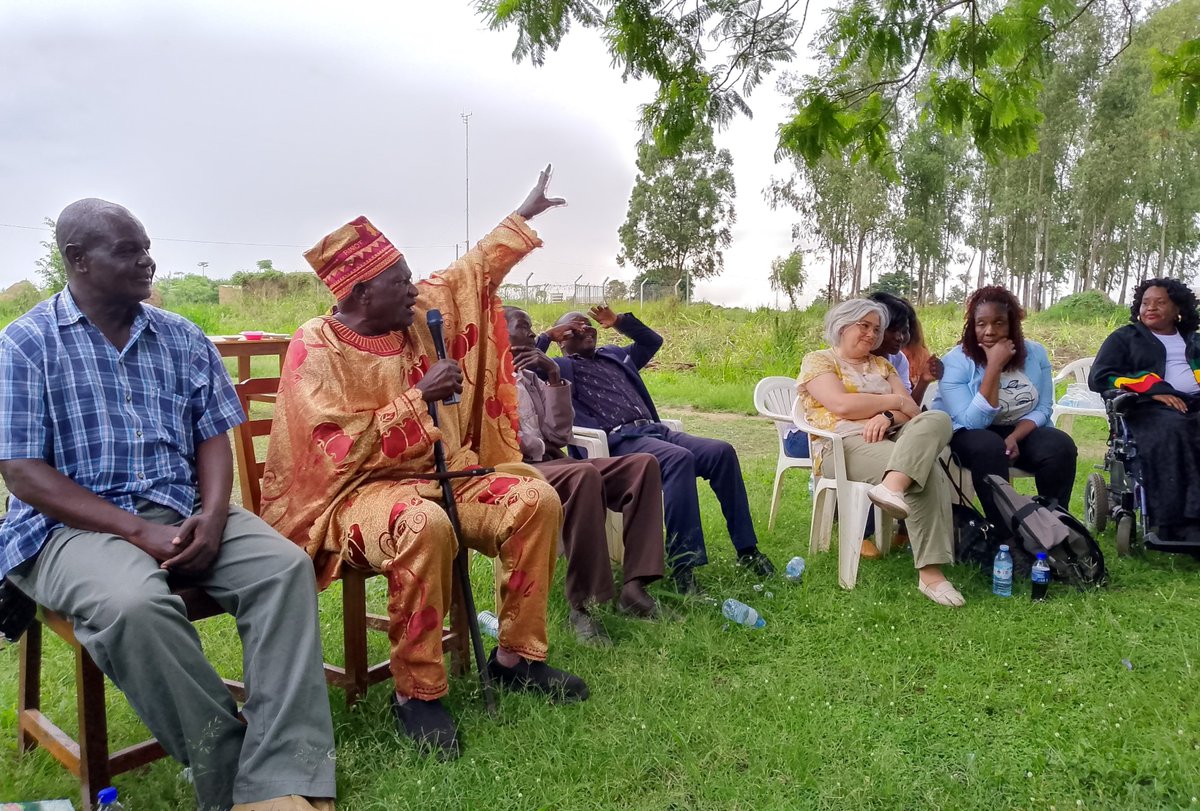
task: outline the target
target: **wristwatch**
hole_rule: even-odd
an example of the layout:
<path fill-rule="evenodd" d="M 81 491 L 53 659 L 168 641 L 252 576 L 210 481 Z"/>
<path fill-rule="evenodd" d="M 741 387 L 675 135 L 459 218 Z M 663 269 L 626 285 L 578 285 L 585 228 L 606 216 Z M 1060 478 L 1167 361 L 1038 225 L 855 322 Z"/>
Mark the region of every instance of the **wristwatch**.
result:
<path fill-rule="evenodd" d="M 880 413 L 889 420 L 890 425 L 895 425 L 895 416 L 890 410 L 886 410 Z"/>

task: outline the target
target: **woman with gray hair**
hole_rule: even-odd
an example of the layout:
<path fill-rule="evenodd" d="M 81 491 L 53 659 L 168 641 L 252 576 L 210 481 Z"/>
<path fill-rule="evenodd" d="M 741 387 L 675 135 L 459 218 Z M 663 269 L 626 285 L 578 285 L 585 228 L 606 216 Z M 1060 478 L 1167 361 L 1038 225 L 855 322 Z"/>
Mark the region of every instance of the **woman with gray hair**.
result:
<path fill-rule="evenodd" d="M 907 521 L 921 593 L 942 606 L 963 606 L 964 598 L 942 573 L 941 566 L 954 560 L 949 484 L 937 459 L 950 441 L 952 429 L 948 416 L 940 412 L 920 412 L 891 363 L 871 353 L 880 345 L 889 319 L 885 306 L 871 300 L 852 299 L 833 307 L 825 317 L 825 336 L 830 348 L 805 354 L 797 386 L 805 417 L 813 426 L 841 434 L 849 478 L 874 484 L 869 493 L 870 500 L 894 518 Z M 814 475 L 820 475 L 824 442 L 813 436 Z"/>

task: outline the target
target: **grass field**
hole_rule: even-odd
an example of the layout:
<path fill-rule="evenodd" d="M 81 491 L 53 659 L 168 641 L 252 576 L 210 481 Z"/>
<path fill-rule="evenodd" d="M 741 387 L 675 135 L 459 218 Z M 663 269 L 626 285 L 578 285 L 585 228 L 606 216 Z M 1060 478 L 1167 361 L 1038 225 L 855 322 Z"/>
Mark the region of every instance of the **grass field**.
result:
<path fill-rule="evenodd" d="M 450 702 L 464 732 L 465 756 L 451 765 L 421 760 L 395 733 L 382 684 L 351 712 L 331 691 L 338 748 L 340 809 L 607 809 L 818 809 L 1177 808 L 1193 806 L 1200 791 L 1200 580 L 1193 560 L 1161 555 L 1118 559 L 1109 534 L 1101 539 L 1112 574 L 1109 589 L 1085 594 L 1054 587 L 1049 602 L 1033 605 L 1023 589 L 1010 601 L 991 596 L 988 577 L 958 566 L 948 571 L 969 602 L 957 612 L 936 606 L 918 594 L 910 555 L 903 552 L 863 564 L 855 591 L 837 588 L 836 552 L 807 555 L 810 508 L 804 473 L 790 473 L 775 531 L 765 527 L 777 446 L 773 426 L 751 416 L 748 383 L 765 373 L 794 374 L 802 351 L 815 345 L 818 315 L 791 316 L 807 323 L 790 356 L 782 352 L 769 314 L 696 308 L 648 312 L 646 319 L 669 337 L 661 364 L 647 379 L 668 416 L 683 418 L 687 430 L 732 441 L 740 454 L 762 547 L 780 565 L 796 553 L 809 559 L 805 580 L 799 587 L 775 578 L 761 585 L 732 566 L 733 553 L 710 490 L 700 487 L 711 559 L 701 579 L 714 598 L 737 597 L 758 607 L 768 622 L 760 632 L 727 626 L 716 607 L 656 592 L 680 613 L 680 620 L 646 624 L 603 613 L 617 646 L 601 652 L 577 646 L 565 625 L 566 609 L 559 587 L 550 601 L 552 660 L 588 678 L 593 698 L 581 705 L 559 709 L 525 696 L 504 695 L 499 719 L 487 718 L 473 680 L 454 680 Z M 73 780 L 42 751 L 18 758 L 15 746 L 16 649 L 0 649 L 0 800 L 78 796 Z M 188 808 L 192 799 L 175 763 L 161 762 L 116 780 L 134 810 Z M 1028 330 L 1051 346 L 1057 368 L 1076 344 L 1094 347 L 1109 328 L 1109 318 L 1080 323 L 1047 321 Z M 44 677 L 45 704 L 64 719 L 74 713 L 73 666 L 64 645 L 52 642 Z M 206 651 L 224 674 L 240 674 L 240 648 L 229 617 L 201 624 Z M 1078 420 L 1074 429 L 1082 454 L 1073 507 L 1080 514 L 1084 478 L 1103 453 L 1103 426 L 1096 420 Z M 145 734 L 122 698 L 109 687 L 114 744 L 130 744 Z M 340 660 L 337 586 L 321 597 L 328 659 Z M 925 315 L 934 348 L 944 349 L 956 331 L 950 310 Z M 476 598 L 482 608 L 492 606 L 489 563 L 476 559 Z M 704 363 L 691 367 L 676 342 L 703 350 Z M 207 329 L 289 328 L 256 320 Z M 386 640 L 375 638 L 372 658 L 386 657 Z"/>

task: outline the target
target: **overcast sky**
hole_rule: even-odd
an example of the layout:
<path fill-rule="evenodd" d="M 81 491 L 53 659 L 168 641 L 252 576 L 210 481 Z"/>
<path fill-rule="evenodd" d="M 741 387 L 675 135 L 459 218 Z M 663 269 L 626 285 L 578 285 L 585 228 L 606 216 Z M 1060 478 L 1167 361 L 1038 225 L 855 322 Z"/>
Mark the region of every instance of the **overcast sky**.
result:
<path fill-rule="evenodd" d="M 146 223 L 160 274 L 197 272 L 197 262 L 209 262 L 208 276 L 226 277 L 267 257 L 283 270 L 307 270 L 301 253 L 325 233 L 363 213 L 403 248 L 418 276 L 445 266 L 468 235 L 474 241 L 518 204 L 547 161 L 556 166 L 551 192 L 569 199 L 569 207 L 544 214 L 535 223 L 547 246 L 515 270 L 515 281 L 533 273 L 532 283 L 632 279 L 635 270 L 617 268 L 618 232 L 634 180 L 638 106 L 652 96 L 648 84 L 624 83 L 592 33 L 574 30 L 542 69 L 512 62 L 513 32 L 486 31 L 465 0 L 323 0 L 203 0 L 199 2 L 3 0 L 0 11 L 0 287 L 34 275 L 48 232 L 36 228 L 76 198 L 96 196 L 124 204 Z M 761 195 L 771 176 L 786 172 L 771 158 L 784 102 L 770 80 L 751 97 L 754 120 L 741 119 L 717 139 L 734 154 L 738 218 L 723 277 L 698 285 L 697 296 L 721 304 L 751 306 L 776 301 L 766 281 L 771 258 L 788 252 L 794 212 L 770 212 Z M 464 112 L 471 112 L 469 233 L 464 200 Z M 816 28 L 811 13 L 805 43 Z"/>

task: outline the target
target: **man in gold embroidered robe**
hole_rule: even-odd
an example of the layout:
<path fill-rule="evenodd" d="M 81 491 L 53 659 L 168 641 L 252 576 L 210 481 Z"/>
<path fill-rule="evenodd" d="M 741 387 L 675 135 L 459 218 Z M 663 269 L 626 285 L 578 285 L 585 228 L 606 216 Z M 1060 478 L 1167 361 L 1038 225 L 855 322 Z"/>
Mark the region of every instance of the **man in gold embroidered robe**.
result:
<path fill-rule="evenodd" d="M 440 502 L 441 484 L 420 477 L 434 472 L 433 442 L 441 439 L 450 471 L 520 461 L 516 397 L 506 323 L 494 291 L 515 264 L 542 243 L 526 221 L 563 201 L 545 197 L 549 166 L 522 205 L 450 268 L 416 284 L 402 254 L 363 216 L 332 233 L 304 255 L 339 303 L 335 313 L 305 322 L 293 338 L 283 367 L 263 483 L 263 518 L 313 556 L 321 588 L 329 584 L 346 564 L 381 572 L 387 576 L 395 718 L 401 731 L 444 758 L 459 754 L 456 726 L 439 699 L 448 692 L 441 642 L 443 620 L 450 607 L 452 567 L 456 546 L 451 524 Z M 541 479 L 499 472 L 454 480 L 453 490 L 464 538 L 471 547 L 499 560 L 499 644 L 488 659 L 489 672 L 504 687 L 542 692 L 559 701 L 585 700 L 588 688 L 579 677 L 547 666 L 546 605 L 563 511 L 555 491 Z M 425 316 L 433 307 L 442 311 L 448 359 L 438 361 Z M 435 427 L 430 411 L 451 393 L 461 393 L 460 405 L 438 406 L 440 427 Z"/>

